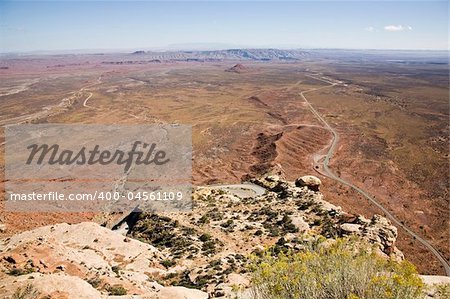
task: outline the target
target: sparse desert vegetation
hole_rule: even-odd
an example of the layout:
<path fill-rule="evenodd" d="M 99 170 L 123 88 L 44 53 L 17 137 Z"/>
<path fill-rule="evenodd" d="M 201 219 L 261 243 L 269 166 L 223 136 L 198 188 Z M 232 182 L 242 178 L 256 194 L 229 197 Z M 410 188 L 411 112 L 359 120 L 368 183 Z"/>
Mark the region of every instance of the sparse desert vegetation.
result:
<path fill-rule="evenodd" d="M 424 298 L 424 286 L 413 265 L 406 261 L 399 262 L 383 259 L 373 253 L 367 244 L 359 244 L 351 239 L 338 239 L 330 245 L 310 247 L 306 251 L 295 254 L 289 252 L 275 257 L 269 252 L 256 259 L 253 268 L 252 292 L 253 298 L 258 299 L 298 298 L 313 299 L 331 298 L 342 299 L 354 298 L 369 299 L 391 298 L 400 299 L 413 299 Z"/>

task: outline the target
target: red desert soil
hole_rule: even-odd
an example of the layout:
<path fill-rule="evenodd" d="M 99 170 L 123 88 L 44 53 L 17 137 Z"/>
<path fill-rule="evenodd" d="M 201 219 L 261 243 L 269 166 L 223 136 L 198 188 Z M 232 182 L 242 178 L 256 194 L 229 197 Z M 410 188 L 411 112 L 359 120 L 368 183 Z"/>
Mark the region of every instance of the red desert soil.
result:
<path fill-rule="evenodd" d="M 181 123 L 192 124 L 194 152 L 193 171 L 193 183 L 200 185 L 215 183 L 235 183 L 271 170 L 282 174 L 291 180 L 303 175 L 314 174 L 312 155 L 331 142 L 331 135 L 312 115 L 299 96 L 299 92 L 327 85 L 307 76 L 306 68 L 322 70 L 331 68 L 328 63 L 322 64 L 307 62 L 288 64 L 255 63 L 244 66 L 237 63 L 232 69 L 253 71 L 238 75 L 224 70 L 230 63 L 163 63 L 148 65 L 123 65 L 101 64 L 102 57 L 98 56 L 91 63 L 71 65 L 67 57 L 51 62 L 65 67 L 47 68 L 48 61 L 20 61 L 6 69 L 0 78 L 7 80 L 41 77 L 47 78 L 19 94 L 4 97 L 4 110 L 0 114 L 15 117 L 41 110 L 43 106 L 56 105 L 69 93 L 78 91 L 87 85 L 94 84 L 79 95 L 71 106 L 36 122 L 75 123 Z M 336 172 L 372 194 L 416 231 L 432 241 L 448 257 L 448 214 L 442 200 L 425 198 L 423 188 L 411 182 L 402 170 L 393 172 L 388 163 L 394 163 L 393 168 L 400 166 L 379 153 L 380 162 L 370 156 L 371 151 L 378 150 L 381 142 L 360 129 L 370 130 L 378 114 L 365 113 L 370 109 L 391 107 L 390 103 L 365 101 L 359 98 L 362 93 L 359 88 L 352 89 L 361 78 L 347 69 L 348 74 L 355 76 L 349 88 L 343 86 L 307 94 L 308 98 L 340 133 L 339 144 L 330 166 Z M 0 222 L 6 224 L 8 235 L 42 225 L 60 222 L 74 223 L 95 218 L 93 214 L 14 213 L 1 211 Z M 323 184 L 322 190 L 327 200 L 341 206 L 344 210 L 369 216 L 381 212 L 352 191 L 322 176 Z M 415 241 L 399 230 L 400 236 L 398 246 L 422 273 L 442 273 L 434 258 Z M 396 121 L 398 110 L 392 116 L 386 113 L 387 121 Z M 82 103 L 91 92 L 87 108 Z M 23 101 L 31 97 L 35 100 L 31 103 Z M 0 154 L 2 168 L 4 153 Z M 96 82 L 101 74 L 101 84 Z M 377 80 L 378 76 L 366 75 Z"/>

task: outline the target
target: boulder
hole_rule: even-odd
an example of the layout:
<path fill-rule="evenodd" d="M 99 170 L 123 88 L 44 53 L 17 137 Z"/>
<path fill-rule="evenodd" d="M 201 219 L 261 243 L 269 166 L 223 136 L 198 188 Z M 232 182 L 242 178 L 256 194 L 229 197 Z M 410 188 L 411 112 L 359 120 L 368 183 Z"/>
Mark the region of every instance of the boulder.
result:
<path fill-rule="evenodd" d="M 314 191 L 319 191 L 320 186 L 321 184 L 321 180 L 315 176 L 307 175 L 308 176 L 303 176 L 297 179 L 296 178 L 295 185 L 298 187 L 306 187 L 311 190 Z"/>
<path fill-rule="evenodd" d="M 358 215 L 356 215 L 348 213 L 342 213 L 340 216 L 340 221 L 344 222 L 345 223 L 356 223 L 358 219 Z"/>
<path fill-rule="evenodd" d="M 302 216 L 291 216 L 293 226 L 294 224 L 297 229 L 298 227 L 299 232 L 304 233 L 304 232 L 308 232 L 310 229 L 310 227 L 308 223 L 306 222 Z"/>
<path fill-rule="evenodd" d="M 362 225 L 349 223 L 345 223 L 340 226 L 340 227 L 343 233 L 348 234 L 352 234 L 359 233 Z"/>

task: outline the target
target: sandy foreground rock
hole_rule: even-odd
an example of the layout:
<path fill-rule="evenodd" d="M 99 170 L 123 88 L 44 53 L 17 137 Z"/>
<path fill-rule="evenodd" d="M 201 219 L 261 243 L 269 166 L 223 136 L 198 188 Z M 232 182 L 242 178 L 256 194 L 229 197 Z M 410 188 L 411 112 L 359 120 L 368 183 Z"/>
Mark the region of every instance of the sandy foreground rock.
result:
<path fill-rule="evenodd" d="M 164 287 L 155 282 L 149 280 L 147 274 L 158 275 L 164 275 L 167 271 L 161 268 L 158 262 L 162 257 L 157 249 L 152 246 L 124 236 L 91 222 L 87 222 L 73 225 L 61 224 L 46 226 L 22 233 L 1 241 L 0 246 L 0 255 L 2 272 L 7 272 L 14 268 L 23 271 L 31 270 L 40 272 L 16 276 L 12 276 L 2 273 L 0 277 L 0 297 L 12 296 L 14 292 L 30 283 L 42 295 L 47 295 L 57 298 L 105 298 L 109 296 L 104 294 L 92 286 L 106 285 L 105 289 L 121 286 L 126 289 L 128 294 L 144 295 L 149 298 L 207 298 L 207 294 L 198 290 L 191 290 L 181 287 Z"/>
<path fill-rule="evenodd" d="M 164 287 L 155 283 L 155 290 L 139 295 L 127 295 L 117 296 L 103 295 L 91 285 L 87 282 L 80 278 L 75 276 L 70 276 L 63 273 L 53 274 L 43 274 L 35 273 L 16 277 L 8 277 L 2 280 L 2 287 L 0 291 L 1 298 L 7 298 L 13 295 L 19 289 L 25 289 L 27 285 L 32 285 L 34 292 L 40 296 L 50 296 L 50 298 L 83 299 L 108 298 L 131 298 L 154 299 L 207 299 L 208 295 L 200 290 L 190 289 L 183 287 Z"/>

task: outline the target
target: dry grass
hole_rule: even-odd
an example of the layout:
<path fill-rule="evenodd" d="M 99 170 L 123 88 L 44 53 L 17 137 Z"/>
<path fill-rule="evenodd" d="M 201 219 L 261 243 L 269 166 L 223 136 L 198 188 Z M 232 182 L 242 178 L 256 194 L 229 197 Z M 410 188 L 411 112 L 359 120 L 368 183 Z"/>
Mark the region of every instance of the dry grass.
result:
<path fill-rule="evenodd" d="M 358 299 L 410 299 L 423 298 L 423 284 L 413 265 L 405 261 L 400 263 L 382 259 L 370 251 L 370 247 L 358 244 L 353 241 L 341 239 L 329 247 L 321 247 L 315 250 L 309 249 L 302 253 L 282 255 L 275 257 L 268 255 L 257 261 L 254 267 L 252 292 L 255 299 L 287 299 L 291 298 L 316 299 Z"/>

